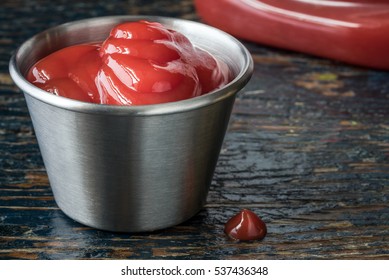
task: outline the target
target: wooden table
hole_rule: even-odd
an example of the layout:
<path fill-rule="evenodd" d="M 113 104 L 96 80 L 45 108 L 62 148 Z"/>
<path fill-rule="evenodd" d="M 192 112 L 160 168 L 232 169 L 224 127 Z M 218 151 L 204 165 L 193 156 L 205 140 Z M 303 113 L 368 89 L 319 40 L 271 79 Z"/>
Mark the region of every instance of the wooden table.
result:
<path fill-rule="evenodd" d="M 13 83 L 8 72 L 8 62 L 13 51 L 25 40 L 36 33 L 57 24 L 89 17 L 122 14 L 152 14 L 198 20 L 192 1 L 143 1 L 139 0 L 93 1 L 3 0 L 0 5 L 0 259 L 389 259 L 389 73 L 359 68 L 332 61 L 244 42 L 252 54 L 255 64 L 255 71 L 252 80 L 238 96 L 205 208 L 196 216 L 183 224 L 161 231 L 139 234 L 118 234 L 91 229 L 71 220 L 63 214 L 54 201 L 23 96 Z M 238 242 L 229 240 L 223 232 L 224 222 L 242 208 L 250 209 L 262 217 L 268 226 L 268 234 L 264 240 L 253 242 Z"/>

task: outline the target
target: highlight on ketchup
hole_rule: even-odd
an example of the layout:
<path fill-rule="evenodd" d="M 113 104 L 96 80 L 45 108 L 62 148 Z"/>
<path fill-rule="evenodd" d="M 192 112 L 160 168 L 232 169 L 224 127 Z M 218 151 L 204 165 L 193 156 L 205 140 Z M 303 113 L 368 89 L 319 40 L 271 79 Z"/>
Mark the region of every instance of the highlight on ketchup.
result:
<path fill-rule="evenodd" d="M 36 86 L 53 94 L 82 101 L 102 104 L 121 105 L 143 105 L 163 103 L 177 101 L 199 96 L 217 89 L 227 84 L 230 80 L 230 72 L 227 65 L 214 57 L 209 53 L 192 45 L 188 38 L 176 31 L 169 29 L 157 22 L 140 21 L 121 23 L 112 29 L 108 38 L 103 43 L 75 45 L 62 49 L 51 54 L 36 63 L 28 72 L 27 79 Z"/>
<path fill-rule="evenodd" d="M 263 220 L 259 217 L 253 212 L 247 209 L 243 209 L 237 214 L 228 220 L 224 227 L 224 231 L 231 239 L 243 241 L 258 240 L 262 240 L 266 236 L 267 232 L 267 227 Z"/>

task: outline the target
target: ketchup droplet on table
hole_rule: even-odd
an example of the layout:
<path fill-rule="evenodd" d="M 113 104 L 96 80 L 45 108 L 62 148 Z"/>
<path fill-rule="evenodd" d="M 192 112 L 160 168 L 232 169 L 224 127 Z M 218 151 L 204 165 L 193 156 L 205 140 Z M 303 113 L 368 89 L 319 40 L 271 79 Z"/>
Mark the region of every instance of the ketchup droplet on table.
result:
<path fill-rule="evenodd" d="M 257 216 L 254 212 L 244 209 L 236 215 L 231 218 L 225 225 L 224 232 L 231 238 L 237 240 L 245 241 L 252 240 L 260 240 L 264 238 L 267 233 L 267 229 L 266 225 L 261 218 Z"/>

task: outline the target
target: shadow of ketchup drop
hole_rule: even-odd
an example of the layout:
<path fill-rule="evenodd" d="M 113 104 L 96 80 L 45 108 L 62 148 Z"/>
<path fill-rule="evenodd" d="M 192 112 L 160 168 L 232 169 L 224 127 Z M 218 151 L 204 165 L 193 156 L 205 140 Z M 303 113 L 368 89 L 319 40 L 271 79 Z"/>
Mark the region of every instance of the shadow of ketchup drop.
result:
<path fill-rule="evenodd" d="M 224 232 L 231 238 L 235 240 L 245 241 L 254 240 L 262 240 L 266 236 L 267 232 L 267 228 L 265 224 L 260 217 L 259 217 L 253 212 L 247 209 L 243 209 L 236 215 L 229 219 L 224 228 Z"/>

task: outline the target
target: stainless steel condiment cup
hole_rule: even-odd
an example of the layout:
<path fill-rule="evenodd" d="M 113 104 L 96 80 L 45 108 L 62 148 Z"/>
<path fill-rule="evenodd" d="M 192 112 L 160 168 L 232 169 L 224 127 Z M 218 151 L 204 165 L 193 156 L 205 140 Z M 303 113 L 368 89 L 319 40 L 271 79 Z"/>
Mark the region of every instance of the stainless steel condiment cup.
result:
<path fill-rule="evenodd" d="M 239 41 L 219 30 L 203 24 L 179 19 L 146 16 L 112 16 L 72 22 L 55 27 L 38 34 L 22 44 L 10 61 L 10 73 L 15 83 L 24 93 L 38 142 L 55 200 L 64 213 L 80 223 L 103 230 L 126 232 L 151 231 L 179 224 L 196 214 L 204 206 L 236 95 L 250 79 L 253 69 L 253 63 L 250 54 Z M 26 73 L 35 62 L 55 51 L 70 45 L 104 40 L 113 26 L 123 21 L 137 21 L 142 19 L 159 22 L 186 35 L 196 46 L 206 50 L 228 64 L 233 74 L 233 80 L 227 85 L 211 93 L 186 100 L 162 104 L 139 106 L 118 106 L 87 103 L 54 95 L 37 88 L 26 80 Z"/>

